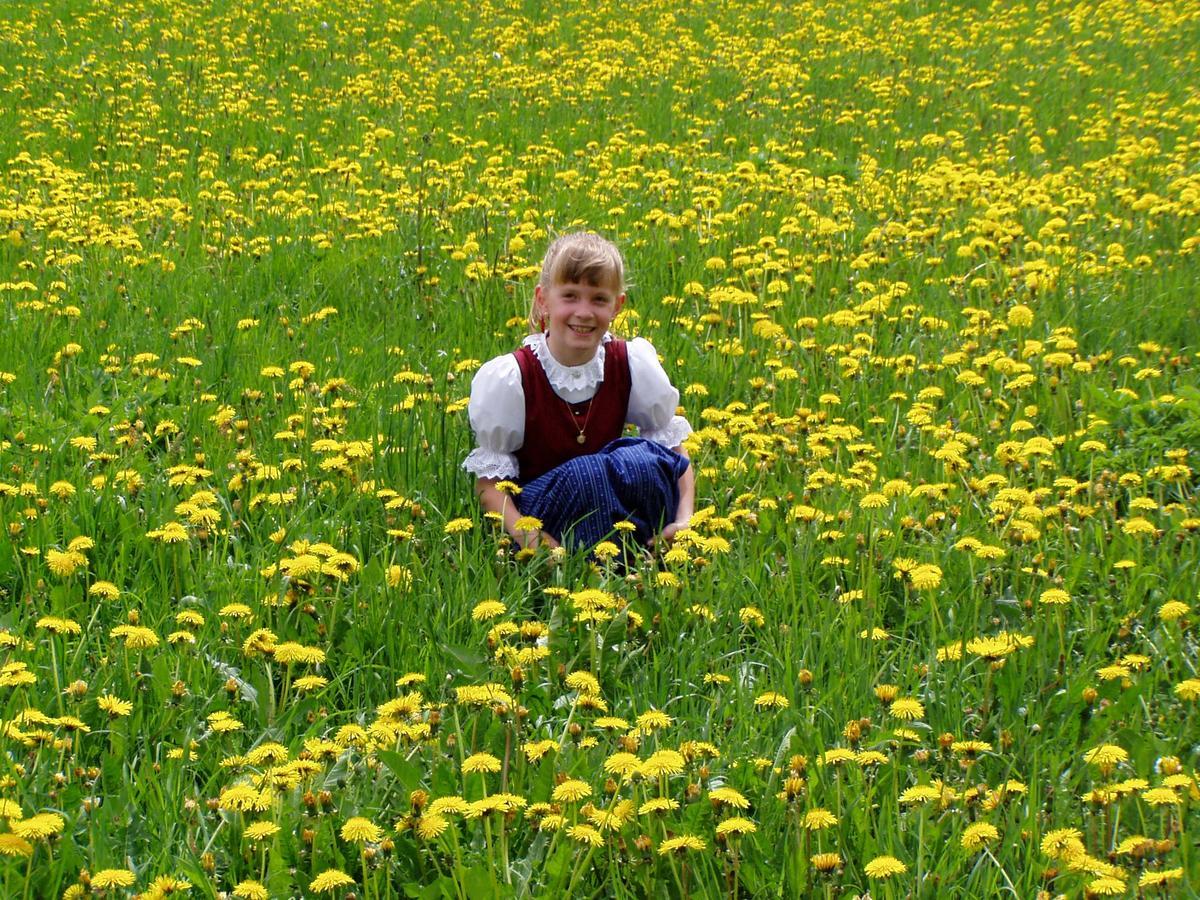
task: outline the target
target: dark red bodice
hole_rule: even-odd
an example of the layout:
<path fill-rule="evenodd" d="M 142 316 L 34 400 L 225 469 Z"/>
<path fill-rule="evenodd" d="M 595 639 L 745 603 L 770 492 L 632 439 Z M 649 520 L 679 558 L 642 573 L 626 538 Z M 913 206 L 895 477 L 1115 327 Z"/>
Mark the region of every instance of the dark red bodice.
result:
<path fill-rule="evenodd" d="M 555 393 L 537 357 L 529 347 L 523 347 L 514 352 L 521 372 L 525 399 L 525 425 L 523 446 L 515 453 L 520 468 L 519 483 L 527 483 L 574 457 L 594 453 L 611 441 L 621 436 L 626 420 L 630 391 L 630 376 L 625 341 L 613 339 L 605 344 L 604 378 L 594 396 L 588 401 L 578 404 L 569 404 Z M 581 431 L 586 439 L 582 444 L 577 441 Z"/>

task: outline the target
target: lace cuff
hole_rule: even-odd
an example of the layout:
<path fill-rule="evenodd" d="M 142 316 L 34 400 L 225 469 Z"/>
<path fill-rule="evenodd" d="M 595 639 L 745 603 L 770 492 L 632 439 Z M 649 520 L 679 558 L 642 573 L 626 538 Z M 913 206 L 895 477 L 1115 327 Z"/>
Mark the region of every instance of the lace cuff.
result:
<path fill-rule="evenodd" d="M 679 445 L 694 431 L 686 418 L 676 415 L 663 428 L 657 429 L 640 431 L 640 436 L 671 449 Z"/>
<path fill-rule="evenodd" d="M 480 478 L 515 479 L 519 474 L 519 466 L 514 454 L 489 450 L 482 448 L 476 448 L 468 456 L 462 465 L 463 469 Z"/>

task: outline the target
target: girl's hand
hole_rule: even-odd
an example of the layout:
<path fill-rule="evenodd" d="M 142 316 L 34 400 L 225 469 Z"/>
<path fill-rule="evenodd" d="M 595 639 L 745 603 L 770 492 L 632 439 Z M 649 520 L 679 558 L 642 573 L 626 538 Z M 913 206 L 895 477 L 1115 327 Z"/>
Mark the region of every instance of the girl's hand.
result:
<path fill-rule="evenodd" d="M 678 533 L 689 528 L 689 520 L 683 520 L 670 523 L 663 530 L 661 534 L 649 541 L 648 546 L 655 547 L 660 541 L 668 545 L 673 543 Z"/>
<path fill-rule="evenodd" d="M 528 532 L 522 532 L 522 537 L 520 542 L 523 549 L 535 549 L 542 547 L 552 550 L 559 548 L 559 542 L 549 534 L 543 531 L 537 532 L 530 531 Z"/>

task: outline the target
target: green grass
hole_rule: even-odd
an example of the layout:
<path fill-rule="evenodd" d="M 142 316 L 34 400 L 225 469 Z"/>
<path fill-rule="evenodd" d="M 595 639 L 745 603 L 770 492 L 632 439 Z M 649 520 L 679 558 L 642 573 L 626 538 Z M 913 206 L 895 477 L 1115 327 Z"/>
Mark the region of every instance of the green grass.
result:
<path fill-rule="evenodd" d="M 1 13 L 0 376 L 0 659 L 1 867 L 5 896 L 161 895 L 183 878 L 196 894 L 311 896 L 329 882 L 334 896 L 994 896 L 1101 892 L 1189 895 L 1197 889 L 1196 474 L 1200 175 L 1195 154 L 1198 15 L 1191 5 L 805 5 L 596 6 L 554 13 L 541 4 L 247 3 L 36 3 Z M 478 363 L 519 343 L 538 262 L 551 235 L 586 226 L 621 244 L 631 279 L 624 332 L 653 340 L 683 397 L 701 509 L 690 538 L 620 574 L 576 555 L 522 559 L 477 509 L 461 462 L 473 444 L 464 404 Z M 589 798 L 551 800 L 564 779 L 587 782 Z M 463 772 L 474 753 L 493 754 L 500 773 Z M 999 832 L 981 848 L 962 843 L 978 822 Z M 663 842 L 688 834 L 704 848 L 661 854 Z M 1124 751 L 1110 771 L 1089 753 L 1108 744 Z M 603 590 L 600 621 L 581 615 L 593 589 Z M 598 680 L 596 697 L 567 684 L 580 671 Z M 906 872 L 876 878 L 880 856 L 901 860 Z M 893 698 L 918 700 L 912 720 L 892 715 Z M 177 544 L 151 537 L 173 521 L 185 526 Z M 900 800 L 917 785 L 936 785 L 935 800 Z M 804 827 L 813 809 L 837 817 L 827 829 Z M 620 751 L 636 753 L 642 773 L 622 775 Z M 497 618 L 472 617 L 487 598 L 505 604 Z M 534 761 L 522 749 L 542 740 L 559 745 Z M 675 801 L 666 813 L 636 811 L 655 797 Z M 603 845 L 588 844 L 585 823 L 603 824 Z M 451 797 L 442 832 L 429 806 Z M 492 685 L 477 704 L 458 689 Z M 720 805 L 724 785 L 749 805 Z M 723 835 L 740 816 L 756 830 Z"/>

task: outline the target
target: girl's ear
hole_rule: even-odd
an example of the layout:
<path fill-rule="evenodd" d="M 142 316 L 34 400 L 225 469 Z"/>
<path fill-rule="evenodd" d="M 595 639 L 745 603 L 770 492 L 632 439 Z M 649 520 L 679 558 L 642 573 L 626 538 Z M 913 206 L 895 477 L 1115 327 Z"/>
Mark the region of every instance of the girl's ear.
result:
<path fill-rule="evenodd" d="M 543 293 L 542 286 L 539 284 L 535 286 L 535 297 L 533 307 L 534 317 L 537 319 L 539 327 L 542 332 L 546 332 L 546 313 L 543 298 Z"/>

